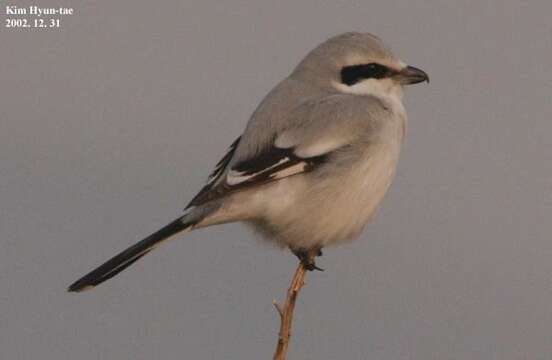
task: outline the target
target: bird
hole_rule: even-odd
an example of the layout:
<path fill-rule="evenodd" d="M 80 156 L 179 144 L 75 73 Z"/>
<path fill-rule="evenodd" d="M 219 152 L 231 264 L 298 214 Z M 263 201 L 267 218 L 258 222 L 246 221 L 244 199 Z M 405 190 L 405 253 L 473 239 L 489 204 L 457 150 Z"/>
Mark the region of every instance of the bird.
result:
<path fill-rule="evenodd" d="M 327 39 L 308 53 L 289 74 L 270 91 L 252 114 L 242 134 L 233 141 L 225 154 L 216 165 L 204 185 L 186 207 L 183 214 L 159 230 L 120 253 L 69 286 L 67 291 L 78 292 L 92 288 L 117 275 L 173 235 L 224 223 L 243 222 L 274 244 L 291 250 L 304 264 L 307 270 L 319 269 L 313 259 L 322 249 L 358 238 L 380 204 L 394 177 L 406 129 L 406 112 L 403 103 L 403 88 L 407 85 L 430 81 L 427 73 L 400 60 L 380 38 L 369 33 L 347 32 Z"/>

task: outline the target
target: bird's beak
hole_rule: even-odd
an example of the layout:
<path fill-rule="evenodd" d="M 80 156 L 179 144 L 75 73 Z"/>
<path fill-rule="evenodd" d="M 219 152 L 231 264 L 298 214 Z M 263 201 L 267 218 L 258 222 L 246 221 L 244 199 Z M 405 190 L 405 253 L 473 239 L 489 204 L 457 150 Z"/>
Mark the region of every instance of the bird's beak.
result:
<path fill-rule="evenodd" d="M 427 73 L 422 70 L 412 66 L 407 66 L 397 73 L 395 76 L 402 85 L 406 85 L 415 84 L 425 81 L 429 82 L 429 77 Z"/>

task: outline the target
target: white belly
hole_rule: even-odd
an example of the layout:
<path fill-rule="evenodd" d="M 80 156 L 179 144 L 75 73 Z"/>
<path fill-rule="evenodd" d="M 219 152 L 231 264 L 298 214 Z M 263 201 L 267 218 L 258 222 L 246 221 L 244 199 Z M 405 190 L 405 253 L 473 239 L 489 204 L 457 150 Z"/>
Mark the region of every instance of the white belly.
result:
<path fill-rule="evenodd" d="M 260 220 L 251 221 L 257 230 L 284 246 L 309 248 L 315 246 L 323 247 L 355 238 L 368 222 L 383 198 L 392 180 L 395 171 L 400 149 L 400 140 L 396 143 L 376 145 L 367 156 L 346 171 L 341 171 L 330 176 L 318 177 L 315 181 L 301 176 L 293 177 L 276 182 L 258 195 L 259 208 L 264 215 Z"/>

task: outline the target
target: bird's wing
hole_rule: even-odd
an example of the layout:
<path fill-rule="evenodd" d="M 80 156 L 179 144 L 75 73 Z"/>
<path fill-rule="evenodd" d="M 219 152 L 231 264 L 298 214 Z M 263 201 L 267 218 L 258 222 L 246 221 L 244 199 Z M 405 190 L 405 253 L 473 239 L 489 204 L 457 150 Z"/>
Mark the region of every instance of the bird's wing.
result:
<path fill-rule="evenodd" d="M 205 196 L 215 188 L 216 188 L 227 168 L 232 158 L 239 143 L 240 143 L 241 137 L 238 137 L 230 146 L 225 154 L 219 161 L 209 176 L 205 185 L 204 186 L 189 203 L 186 208 L 199 205 L 201 203 L 206 202 L 201 200 L 207 197 Z"/>
<path fill-rule="evenodd" d="M 366 104 L 350 95 L 332 95 L 319 99 L 307 101 L 291 112 L 287 127 L 272 135 L 272 139 L 259 150 L 251 154 L 241 154 L 236 158 L 236 150 L 245 137 L 246 133 L 232 145 L 229 151 L 218 164 L 209 181 L 190 203 L 187 207 L 196 206 L 223 197 L 231 193 L 313 170 L 325 162 L 332 152 L 349 145 L 373 126 L 366 108 Z"/>
<path fill-rule="evenodd" d="M 229 164 L 240 141 L 241 137 L 239 137 L 231 144 L 226 153 L 217 164 L 209 176 L 206 184 L 211 184 L 217 182 Z"/>

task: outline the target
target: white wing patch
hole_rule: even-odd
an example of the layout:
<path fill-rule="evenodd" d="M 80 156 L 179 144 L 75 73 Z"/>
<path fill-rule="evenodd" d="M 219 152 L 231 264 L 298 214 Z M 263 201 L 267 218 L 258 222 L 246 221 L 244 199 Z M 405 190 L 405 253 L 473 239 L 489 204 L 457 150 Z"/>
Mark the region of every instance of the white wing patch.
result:
<path fill-rule="evenodd" d="M 299 163 L 284 169 L 273 174 L 271 176 L 272 179 L 279 179 L 304 172 L 306 168 L 307 164 L 304 162 L 300 162 L 302 163 Z"/>
<path fill-rule="evenodd" d="M 226 177 L 226 183 L 229 185 L 233 186 L 244 182 L 250 179 L 255 176 L 255 174 L 249 175 L 244 175 L 243 176 L 244 172 L 242 172 L 230 170 Z"/>
<path fill-rule="evenodd" d="M 276 163 L 270 166 L 259 171 L 253 173 L 249 173 L 246 171 L 240 171 L 230 170 L 227 175 L 226 179 L 226 183 L 231 186 L 234 186 L 247 181 L 256 177 L 257 176 L 262 174 L 276 167 L 286 163 L 290 161 L 289 157 L 284 157 Z M 284 169 L 284 171 L 288 169 Z M 274 173 L 277 174 L 279 173 Z"/>
<path fill-rule="evenodd" d="M 216 181 L 220 175 L 221 172 L 226 165 L 227 164 L 218 164 L 215 168 L 212 173 L 208 178 L 206 184 L 209 185 Z"/>

